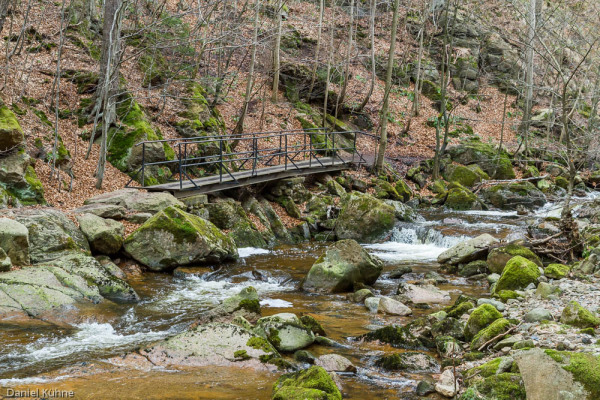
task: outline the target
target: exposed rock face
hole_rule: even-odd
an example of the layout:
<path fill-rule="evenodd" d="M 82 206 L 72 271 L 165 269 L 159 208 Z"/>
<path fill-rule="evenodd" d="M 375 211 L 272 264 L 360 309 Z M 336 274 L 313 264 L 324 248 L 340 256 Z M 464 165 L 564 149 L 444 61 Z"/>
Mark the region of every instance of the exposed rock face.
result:
<path fill-rule="evenodd" d="M 499 241 L 489 234 L 484 234 L 460 243 L 445 251 L 439 255 L 437 261 L 442 264 L 450 264 L 452 265 L 465 263 L 486 257 L 489 251 L 490 246 L 491 246 Z"/>
<path fill-rule="evenodd" d="M 358 283 L 363 283 L 369 285 L 374 283 L 380 275 L 383 268 L 383 262 L 376 257 L 372 256 L 365 250 L 354 240 L 342 240 L 331 245 L 321 257 L 316 260 L 302 284 L 302 288 L 307 291 L 316 292 L 340 292 L 352 290 L 353 286 Z"/>
<path fill-rule="evenodd" d="M 52 323 L 60 325 L 70 324 L 77 320 L 75 306 L 101 302 L 105 298 L 120 301 L 137 301 L 138 297 L 134 290 L 124 281 L 115 277 L 93 258 L 79 253 L 73 253 L 50 262 L 38 265 L 0 274 L 0 325 L 36 325 Z"/>
<path fill-rule="evenodd" d="M 30 263 L 29 252 L 29 240 L 27 227 L 17 221 L 6 218 L 0 218 L 0 247 L 10 259 L 11 264 L 17 266 L 27 265 Z"/>
<path fill-rule="evenodd" d="M 487 259 L 488 268 L 493 273 L 501 274 L 508 261 L 515 256 L 521 256 L 533 262 L 540 267 L 544 266 L 538 256 L 529 249 L 523 246 L 516 244 L 510 244 L 508 245 L 492 249 L 489 253 Z"/>
<path fill-rule="evenodd" d="M 537 187 L 530 182 L 522 182 L 518 183 L 505 183 L 492 186 L 483 190 L 483 198 L 497 208 L 509 210 L 515 210 L 518 206 L 530 209 L 543 206 L 546 202 L 546 197 Z"/>
<path fill-rule="evenodd" d="M 312 366 L 310 368 L 296 372 L 282 375 L 273 386 L 273 393 L 272 400 L 308 399 L 335 400 L 342 400 L 342 395 L 334 381 L 324 368 L 317 366 Z"/>
<path fill-rule="evenodd" d="M 335 233 L 339 239 L 352 239 L 363 242 L 371 242 L 380 238 L 385 233 L 393 228 L 395 221 L 395 212 L 394 208 L 367 194 L 363 194 L 358 192 L 353 192 L 346 195 L 342 200 L 342 209 L 339 214 L 335 228 Z"/>
<path fill-rule="evenodd" d="M 0 109 L 0 153 L 16 147 L 22 144 L 24 140 L 24 135 L 15 114 L 6 106 L 2 106 Z"/>
<path fill-rule="evenodd" d="M 292 352 L 308 346 L 314 342 L 315 337 L 312 331 L 303 325 L 301 321 L 295 314 L 287 313 L 280 313 L 272 316 L 260 318 L 257 322 L 255 330 L 270 341 L 277 350 L 287 352 Z"/>
<path fill-rule="evenodd" d="M 274 357 L 278 357 L 277 351 L 264 339 L 254 334 L 247 329 L 234 324 L 224 323 L 214 323 L 201 325 L 160 342 L 139 352 L 155 365 L 178 367 L 192 366 L 196 367 L 213 365 L 214 366 L 234 366 L 259 369 L 275 369 L 262 362 Z"/>
<path fill-rule="evenodd" d="M 123 219 L 127 213 L 127 209 L 123 206 L 111 204 L 97 203 L 85 205 L 74 210 L 75 213 L 82 214 L 92 214 L 102 218 Z"/>
<path fill-rule="evenodd" d="M 83 234 L 72 221 L 59 211 L 52 209 L 28 209 L 24 210 L 12 210 L 7 212 L 6 215 L 11 217 L 26 227 L 28 231 L 29 245 L 29 252 L 31 263 L 39 263 L 55 259 L 70 252 L 77 251 L 85 254 L 89 254 L 89 246 L 87 240 Z"/>
<path fill-rule="evenodd" d="M 83 203 L 86 205 L 97 205 L 101 204 L 122 207 L 129 212 L 142 213 L 149 213 L 154 214 L 170 206 L 173 206 L 185 209 L 185 205 L 169 193 L 157 192 L 146 192 L 135 189 L 122 189 L 117 191 L 106 193 L 88 199 Z"/>
<path fill-rule="evenodd" d="M 84 214 L 77 217 L 81 229 L 88 241 L 92 250 L 98 253 L 109 255 L 117 253 L 120 249 L 124 240 L 124 226 L 119 222 L 108 219 L 104 219 L 93 214 Z"/>
<path fill-rule="evenodd" d="M 183 211 L 178 208 L 170 206 L 152 217 L 141 226 L 126 239 L 124 245 L 125 249 L 133 258 L 155 271 L 159 271 L 171 269 L 177 266 L 195 264 L 210 261 L 220 261 L 238 258 L 237 249 L 232 239 L 223 233 L 210 222 Z"/>

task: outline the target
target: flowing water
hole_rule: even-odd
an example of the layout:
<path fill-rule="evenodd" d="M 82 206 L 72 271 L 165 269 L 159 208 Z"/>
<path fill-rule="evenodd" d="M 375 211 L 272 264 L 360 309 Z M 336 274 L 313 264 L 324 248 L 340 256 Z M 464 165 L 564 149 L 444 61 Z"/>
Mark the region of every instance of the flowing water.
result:
<path fill-rule="evenodd" d="M 183 330 L 203 312 L 249 285 L 254 286 L 260 294 L 263 316 L 281 312 L 308 313 L 316 316 L 331 338 L 341 343 L 344 347 L 332 349 L 315 345 L 308 349 L 317 355 L 335 352 L 348 358 L 359 367 L 357 375 L 341 375 L 345 398 L 354 399 L 375 398 L 402 398 L 402 392 L 413 391 L 421 375 L 383 373 L 372 366 L 377 355 L 399 351 L 386 346 L 354 342 L 350 338 L 391 323 L 406 323 L 416 316 L 434 311 L 449 304 L 434 305 L 430 310 L 415 310 L 413 316 L 399 317 L 369 313 L 363 305 L 347 301 L 345 295 L 317 295 L 304 293 L 296 289 L 314 261 L 324 250 L 325 244 L 310 243 L 296 246 L 282 246 L 271 250 L 240 248 L 240 261 L 226 265 L 191 268 L 183 275 L 146 273 L 130 281 L 143 300 L 136 305 L 100 305 L 87 312 L 75 329 L 0 329 L 0 384 L 5 394 L 6 387 L 74 390 L 77 398 L 170 399 L 270 399 L 272 385 L 279 374 L 220 367 L 209 367 L 178 371 L 157 368 L 149 370 L 126 370 L 107 364 L 105 360 L 113 356 L 126 353 Z M 426 272 L 437 270 L 436 258 L 441 252 L 467 238 L 487 233 L 502 239 L 514 239 L 523 235 L 525 224 L 514 212 L 488 211 L 442 212 L 438 211 L 423 212 L 420 222 L 398 224 L 387 242 L 365 246 L 369 251 L 385 260 L 385 271 L 373 287 L 381 295 L 394 294 L 399 281 L 387 278 L 389 271 L 403 265 L 411 265 L 413 272 L 403 277 L 406 281 L 418 281 Z M 449 282 L 439 287 L 449 291 L 453 300 L 461 293 L 480 295 L 487 289 L 481 283 L 454 276 L 447 276 Z M 540 210 L 538 214 L 551 212 L 550 206 Z"/>

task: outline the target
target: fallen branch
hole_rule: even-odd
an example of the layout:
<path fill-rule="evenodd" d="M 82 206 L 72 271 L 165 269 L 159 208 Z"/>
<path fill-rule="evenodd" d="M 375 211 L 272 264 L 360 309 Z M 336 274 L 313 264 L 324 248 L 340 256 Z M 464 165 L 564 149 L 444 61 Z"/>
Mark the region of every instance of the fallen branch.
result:
<path fill-rule="evenodd" d="M 508 330 L 505 332 L 498 335 L 486 342 L 481 346 L 478 349 L 478 351 L 481 351 L 490 344 L 499 339 L 507 335 L 517 329 L 521 324 L 520 323 L 517 325 L 512 327 Z"/>
<path fill-rule="evenodd" d="M 478 185 L 477 184 L 472 192 L 476 192 L 486 185 L 489 185 L 505 183 L 515 183 L 529 181 L 536 181 L 544 179 L 548 177 L 547 173 L 546 175 L 541 176 L 537 177 L 521 178 L 517 179 L 499 180 L 485 180 L 481 181 Z"/>

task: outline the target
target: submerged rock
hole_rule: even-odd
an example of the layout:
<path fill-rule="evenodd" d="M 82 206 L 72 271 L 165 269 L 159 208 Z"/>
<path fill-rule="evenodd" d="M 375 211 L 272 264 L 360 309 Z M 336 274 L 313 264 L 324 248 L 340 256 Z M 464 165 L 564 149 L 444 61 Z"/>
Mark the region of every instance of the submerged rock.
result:
<path fill-rule="evenodd" d="M 453 265 L 470 262 L 478 259 L 482 259 L 486 257 L 490 247 L 499 241 L 489 234 L 483 234 L 476 237 L 460 243 L 445 251 L 439 255 L 437 261 L 441 264 L 449 264 Z"/>
<path fill-rule="evenodd" d="M 357 192 L 353 192 L 344 196 L 341 203 L 342 208 L 338 217 L 335 229 L 335 233 L 339 239 L 352 239 L 363 242 L 371 242 L 381 238 L 387 232 L 393 228 L 395 221 L 395 216 L 396 212 L 394 208 L 380 200 L 367 194 Z"/>
<path fill-rule="evenodd" d="M 221 261 L 238 258 L 237 249 L 232 239 L 223 233 L 210 222 L 174 207 L 170 206 L 155 215 L 136 230 L 126 239 L 124 245 L 125 249 L 133 258 L 155 271 L 167 270 L 182 265 L 195 264 L 210 261 Z"/>
<path fill-rule="evenodd" d="M 342 400 L 342 395 L 334 381 L 324 368 L 317 366 L 313 366 L 309 368 L 301 371 L 283 375 L 277 380 L 273 386 L 273 400 L 308 399 L 331 400 Z"/>
<path fill-rule="evenodd" d="M 360 283 L 370 285 L 374 283 L 382 272 L 383 266 L 383 262 L 375 256 L 372 256 L 365 250 L 354 240 L 342 240 L 331 245 L 321 257 L 316 260 L 302 284 L 303 290 L 311 292 L 340 292 L 352 290 L 354 285 Z"/>

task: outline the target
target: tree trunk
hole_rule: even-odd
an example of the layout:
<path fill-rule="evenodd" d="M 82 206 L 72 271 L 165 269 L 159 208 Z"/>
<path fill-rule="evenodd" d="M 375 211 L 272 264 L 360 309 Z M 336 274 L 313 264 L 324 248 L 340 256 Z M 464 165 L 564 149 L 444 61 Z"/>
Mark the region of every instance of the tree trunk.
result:
<path fill-rule="evenodd" d="M 277 5 L 277 19 L 278 23 L 274 49 L 273 54 L 273 65 L 274 75 L 272 93 L 272 100 L 275 104 L 278 100 L 278 92 L 280 68 L 280 48 L 282 32 L 282 12 L 283 2 L 280 0 Z"/>
<path fill-rule="evenodd" d="M 524 147 L 524 151 L 526 158 L 529 151 L 529 144 L 528 142 L 532 111 L 533 99 L 533 85 L 534 63 L 534 47 L 533 47 L 536 34 L 536 17 L 538 13 L 538 3 L 541 0 L 530 0 L 527 17 L 528 21 L 527 46 L 526 53 L 526 81 L 525 104 L 525 108 L 523 117 L 522 130 Z"/>
<path fill-rule="evenodd" d="M 315 51 L 315 55 L 313 68 L 311 81 L 309 89 L 307 101 L 310 102 L 316 78 L 316 74 L 318 66 L 319 60 L 319 54 L 321 45 L 322 37 L 322 28 L 324 9 L 324 0 L 320 0 L 319 7 L 319 16 L 318 31 L 317 42 Z"/>
<path fill-rule="evenodd" d="M 357 111 L 362 111 L 370 99 L 374 89 L 376 77 L 375 52 L 375 22 L 376 0 L 371 0 L 370 5 L 370 37 L 371 41 L 370 44 L 371 50 L 370 54 L 371 62 L 371 74 L 370 87 L 362 103 L 358 107 Z"/>
<path fill-rule="evenodd" d="M 338 109 L 340 104 L 343 104 L 345 97 L 348 84 L 349 76 L 349 67 L 351 59 L 353 40 L 354 11 L 354 0 L 351 0 L 350 7 L 350 18 L 349 27 L 348 44 L 346 58 L 345 62 L 344 81 L 341 91 L 336 103 L 335 114 L 335 118 L 339 117 L 338 116 Z"/>
<path fill-rule="evenodd" d="M 104 174 L 107 149 L 108 133 L 110 128 L 116 121 L 116 99 L 118 94 L 119 80 L 119 68 L 121 52 L 120 39 L 120 35 L 122 16 L 124 5 L 122 0 L 106 0 L 104 6 L 103 37 L 99 81 L 96 97 L 94 125 L 90 141 L 90 147 L 88 150 L 88 156 L 94 137 L 95 129 L 100 117 L 102 129 L 101 145 L 96 175 L 96 187 L 101 189 Z"/>
<path fill-rule="evenodd" d="M 256 58 L 258 37 L 259 19 L 261 0 L 256 0 L 255 7 L 255 16 L 253 26 L 252 48 L 252 52 L 248 77 L 246 84 L 245 98 L 243 107 L 237 123 L 232 134 L 237 135 L 242 133 L 244 129 L 244 122 L 250 101 L 254 82 L 254 74 Z"/>
<path fill-rule="evenodd" d="M 12 6 L 13 0 L 0 0 L 0 33 L 2 32 L 6 19 L 9 10 Z"/>
<path fill-rule="evenodd" d="M 377 156 L 374 167 L 374 170 L 378 173 L 382 171 L 387 143 L 387 127 L 389 103 L 389 94 L 391 89 L 395 50 L 399 15 L 400 1 L 396 0 L 394 2 L 392 28 L 386 75 L 384 98 L 380 119 L 381 132 L 380 135 L 379 147 Z"/>

